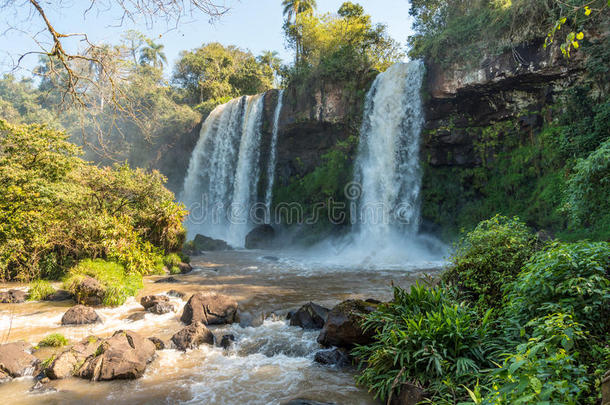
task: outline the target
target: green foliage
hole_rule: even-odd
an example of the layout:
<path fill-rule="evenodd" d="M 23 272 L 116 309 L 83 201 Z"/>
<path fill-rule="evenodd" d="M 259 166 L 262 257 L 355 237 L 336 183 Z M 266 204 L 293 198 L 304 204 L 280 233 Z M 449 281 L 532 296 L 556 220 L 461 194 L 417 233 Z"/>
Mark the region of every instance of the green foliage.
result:
<path fill-rule="evenodd" d="M 143 286 L 142 276 L 138 273 L 134 272 L 127 272 L 123 266 L 115 262 L 98 259 L 93 260 L 87 259 L 80 262 L 74 267 L 69 270 L 63 282 L 66 289 L 76 295 L 78 283 L 86 276 L 94 278 L 100 282 L 105 288 L 105 292 L 103 300 L 103 305 L 113 307 L 122 305 L 129 296 L 135 296 Z"/>
<path fill-rule="evenodd" d="M 170 274 L 179 274 L 181 271 L 179 267 L 179 265 L 182 261 L 181 257 L 177 254 L 175 253 L 171 253 L 173 254 L 167 255 L 164 259 L 164 264 L 170 272 Z"/>
<path fill-rule="evenodd" d="M 584 340 L 586 335 L 581 325 L 574 321 L 571 315 L 558 313 L 532 320 L 528 325 L 534 328 L 531 338 L 516 347 L 515 352 L 507 355 L 501 367 L 494 371 L 491 381 L 493 388 L 481 403 L 486 404 L 582 404 L 589 393 L 591 381 L 587 377 L 587 368 L 579 361 L 579 354 L 574 345 Z"/>
<path fill-rule="evenodd" d="M 466 304 L 455 301 L 455 292 L 444 287 L 427 288 L 417 284 L 408 292 L 395 286 L 393 301 L 379 306 L 377 311 L 367 316 L 364 324 L 366 328 L 374 330 L 376 341 L 369 345 L 356 348 L 352 353 L 362 361 L 361 366 L 365 368 L 357 378 L 358 383 L 364 385 L 378 397 L 385 401 L 392 389 L 408 381 L 422 384 L 431 396 L 431 400 L 451 398 L 454 400 L 467 395 L 460 385 L 474 383 L 478 372 L 491 366 L 490 354 L 498 348 L 492 336 L 493 328 L 489 311 L 482 317 Z"/>
<path fill-rule="evenodd" d="M 610 244 L 606 242 L 579 242 L 575 243 L 555 243 L 534 255 L 508 289 L 508 302 L 507 311 L 518 323 L 523 324 L 531 319 L 559 312 L 573 315 L 575 321 L 591 330 L 608 333 L 610 329 L 610 280 L 607 275 L 610 268 Z"/>
<path fill-rule="evenodd" d="M 38 343 L 38 346 L 43 347 L 61 347 L 66 345 L 69 343 L 68 339 L 64 337 L 65 336 L 59 333 L 53 333 L 47 336 Z"/>
<path fill-rule="evenodd" d="M 443 275 L 444 279 L 453 283 L 459 287 L 461 293 L 465 294 L 472 301 L 483 305 L 492 307 L 502 305 L 502 294 L 503 286 L 515 278 L 519 272 L 521 268 L 534 252 L 536 248 L 536 239 L 525 224 L 520 222 L 518 218 L 508 218 L 497 215 L 493 218 L 481 222 L 475 229 L 464 236 L 457 245 L 452 260 L 451 266 Z"/>
<path fill-rule="evenodd" d="M 28 299 L 34 301 L 39 301 L 43 300 L 51 294 L 55 293 L 55 289 L 53 287 L 48 281 L 44 280 L 36 280 L 31 282 L 29 286 L 28 295 Z"/>

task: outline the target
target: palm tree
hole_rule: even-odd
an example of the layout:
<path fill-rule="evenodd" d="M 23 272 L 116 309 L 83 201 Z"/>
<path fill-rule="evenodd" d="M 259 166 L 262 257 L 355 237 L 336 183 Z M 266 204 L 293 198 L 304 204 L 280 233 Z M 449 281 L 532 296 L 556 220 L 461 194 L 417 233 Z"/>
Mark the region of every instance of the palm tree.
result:
<path fill-rule="evenodd" d="M 288 25 L 292 21 L 293 17 L 296 23 L 297 15 L 304 12 L 312 11 L 317 8 L 316 0 L 283 0 L 282 5 L 284 8 L 283 13 L 286 18 L 286 22 Z M 302 47 L 300 39 L 300 35 L 297 34 L 295 38 L 296 46 L 296 60 L 299 61 L 299 56 L 302 52 Z"/>
<path fill-rule="evenodd" d="M 162 68 L 167 61 L 166 56 L 163 51 L 164 45 L 155 43 L 151 40 L 147 39 L 146 41 L 147 45 L 140 50 L 140 64 L 148 64 L 152 63 L 155 68 Z"/>

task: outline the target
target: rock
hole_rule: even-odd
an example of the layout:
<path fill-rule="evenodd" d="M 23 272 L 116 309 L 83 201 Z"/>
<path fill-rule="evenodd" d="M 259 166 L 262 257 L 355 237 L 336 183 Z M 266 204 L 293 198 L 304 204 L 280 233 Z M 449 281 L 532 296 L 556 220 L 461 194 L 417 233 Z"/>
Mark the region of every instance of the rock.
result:
<path fill-rule="evenodd" d="M 0 369 L 0 383 L 5 382 L 11 379 L 10 375 L 7 373 Z"/>
<path fill-rule="evenodd" d="M 377 305 L 359 300 L 347 300 L 334 307 L 329 313 L 325 324 L 317 340 L 321 344 L 325 346 L 334 346 L 350 348 L 357 344 L 364 345 L 372 342 L 373 330 L 365 333 L 360 325 L 364 315 L 373 312 Z"/>
<path fill-rule="evenodd" d="M 156 350 L 164 350 L 165 348 L 165 343 L 160 339 L 156 337 L 151 337 L 147 338 L 155 345 Z"/>
<path fill-rule="evenodd" d="M 29 390 L 29 392 L 33 394 L 43 394 L 57 391 L 58 390 L 54 388 L 49 386 L 41 380 L 38 380 Z"/>
<path fill-rule="evenodd" d="M 179 298 L 183 298 L 186 294 L 182 292 L 175 290 L 169 290 L 166 294 L 171 297 Z"/>
<path fill-rule="evenodd" d="M 264 314 L 253 314 L 249 312 L 242 312 L 240 311 L 237 317 L 239 320 L 239 325 L 242 327 L 257 327 L 261 326 L 264 322 Z"/>
<path fill-rule="evenodd" d="M 284 402 L 280 405 L 336 405 L 333 403 L 324 402 L 320 402 L 304 399 L 295 399 L 285 402 Z"/>
<path fill-rule="evenodd" d="M 94 306 L 101 305 L 105 294 L 105 289 L 103 285 L 97 280 L 91 277 L 85 277 L 79 282 L 78 282 L 74 289 L 75 301 L 79 304 Z"/>
<path fill-rule="evenodd" d="M 146 314 L 144 311 L 139 311 L 134 313 L 133 313 L 128 316 L 127 319 L 132 322 L 138 321 L 144 319 Z"/>
<path fill-rule="evenodd" d="M 181 274 L 185 274 L 190 273 L 193 269 L 193 267 L 188 263 L 186 263 L 182 262 L 178 264 L 178 268 L 180 269 Z"/>
<path fill-rule="evenodd" d="M 602 400 L 601 405 L 610 405 L 610 371 L 608 371 L 603 377 L 601 386 L 602 396 Z"/>
<path fill-rule="evenodd" d="M 323 327 L 330 310 L 314 303 L 310 301 L 310 303 L 303 305 L 300 309 L 295 312 L 290 314 L 290 326 L 298 326 L 304 329 L 320 329 Z"/>
<path fill-rule="evenodd" d="M 7 291 L 0 292 L 0 303 L 21 303 L 25 302 L 27 298 L 27 294 L 23 291 L 15 289 L 11 289 Z"/>
<path fill-rule="evenodd" d="M 232 250 L 231 246 L 229 246 L 224 240 L 214 239 L 197 233 L 193 241 L 193 245 L 196 254 L 202 251 L 215 251 Z"/>
<path fill-rule="evenodd" d="M 400 387 L 400 391 L 393 394 L 389 405 L 415 405 L 421 402 L 425 399 L 425 391 L 421 388 L 409 383 L 405 383 Z"/>
<path fill-rule="evenodd" d="M 275 256 L 263 256 L 262 259 L 275 262 L 279 261 L 279 258 Z"/>
<path fill-rule="evenodd" d="M 96 311 L 89 307 L 82 305 L 77 305 L 70 308 L 63 316 L 61 321 L 62 325 L 71 325 L 90 324 L 98 322 L 101 322 L 101 318 L 99 316 Z"/>
<path fill-rule="evenodd" d="M 226 334 L 228 335 L 223 335 L 220 343 L 220 347 L 224 348 L 222 349 L 227 349 L 232 345 L 235 340 L 235 336 L 232 334 Z"/>
<path fill-rule="evenodd" d="M 188 349 L 193 349 L 204 343 L 211 345 L 214 343 L 214 336 L 210 330 L 201 322 L 196 322 L 184 328 L 172 336 L 171 340 L 175 345 L 177 349 L 185 351 Z"/>
<path fill-rule="evenodd" d="M 94 355 L 89 356 L 78 372 L 79 376 L 93 381 L 104 380 L 127 379 L 135 379 L 141 377 L 144 373 L 148 363 L 152 360 L 156 350 L 155 345 L 149 340 L 132 331 L 117 331 L 109 338 L 104 340 L 97 349 Z"/>
<path fill-rule="evenodd" d="M 148 307 L 148 311 L 154 314 L 158 314 L 159 315 L 168 313 L 174 311 L 174 305 L 168 302 L 162 302 L 156 304 L 149 308 Z"/>
<path fill-rule="evenodd" d="M 24 342 L 20 341 L 21 342 L 16 342 L 0 345 L 0 372 L 5 375 L 13 378 L 20 377 L 27 375 L 33 375 L 40 362 L 41 361 L 27 351 L 31 347 Z"/>
<path fill-rule="evenodd" d="M 248 249 L 267 249 L 272 247 L 274 241 L 275 235 L 275 231 L 273 227 L 268 224 L 260 225 L 251 230 L 247 235 L 245 241 L 245 247 Z"/>
<path fill-rule="evenodd" d="M 169 297 L 162 295 L 149 295 L 141 298 L 140 302 L 142 306 L 146 309 L 148 309 L 160 303 L 168 303 L 169 301 Z"/>
<path fill-rule="evenodd" d="M 323 350 L 316 352 L 314 359 L 318 363 L 326 365 L 335 366 L 341 368 L 351 365 L 351 358 L 348 353 L 345 349 L 337 348 L 331 349 Z"/>
<path fill-rule="evenodd" d="M 90 336 L 70 348 L 57 356 L 46 369 L 45 373 L 49 378 L 54 380 L 66 378 L 72 376 L 78 371 L 77 367 L 81 365 L 87 357 L 94 355 L 101 343 L 101 339 L 94 336 Z"/>
<path fill-rule="evenodd" d="M 154 283 L 177 283 L 180 281 L 174 277 L 170 276 L 170 277 L 163 278 L 155 281 Z"/>
<path fill-rule="evenodd" d="M 195 322 L 201 322 L 206 325 L 221 324 L 229 324 L 235 322 L 238 305 L 236 301 L 230 297 L 225 295 L 215 293 L 207 295 L 200 293 L 195 293 L 189 300 L 185 306 L 181 318 L 182 322 L 189 325 Z"/>
<path fill-rule="evenodd" d="M 73 298 L 73 296 L 69 291 L 65 290 L 58 290 L 44 298 L 45 301 L 64 301 L 69 300 Z"/>

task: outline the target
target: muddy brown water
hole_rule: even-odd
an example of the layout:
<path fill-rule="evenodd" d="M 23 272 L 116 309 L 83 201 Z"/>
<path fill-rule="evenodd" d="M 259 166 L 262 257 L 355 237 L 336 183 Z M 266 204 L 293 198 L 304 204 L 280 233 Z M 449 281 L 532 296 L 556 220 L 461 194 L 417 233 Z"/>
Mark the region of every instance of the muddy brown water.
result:
<path fill-rule="evenodd" d="M 72 303 L 29 302 L 22 304 L 0 304 L 0 338 L 2 343 L 20 340 L 35 344 L 50 333 L 62 333 L 71 341 L 77 341 L 90 335 L 107 336 L 120 329 L 133 330 L 145 336 L 156 336 L 166 341 L 183 326 L 179 320 L 182 308 L 191 294 L 200 291 L 215 291 L 232 296 L 239 302 L 242 324 L 211 328 L 218 339 L 224 334 L 232 333 L 238 339 L 229 351 L 205 345 L 185 353 L 170 349 L 159 351 L 143 377 L 135 381 L 91 382 L 74 378 L 49 383 L 56 391 L 44 393 L 29 392 L 34 382 L 31 376 L 0 384 L 0 398 L 5 398 L 11 404 L 174 404 L 278 404 L 291 399 L 300 398 L 346 405 L 371 404 L 378 403 L 365 390 L 354 385 L 354 370 L 340 370 L 315 364 L 313 357 L 320 347 L 316 342 L 318 331 L 306 331 L 288 325 L 285 319 L 286 312 L 310 301 L 330 307 L 345 299 L 354 298 L 388 300 L 392 294 L 391 284 L 407 287 L 417 280 L 436 274 L 443 265 L 438 262 L 379 269 L 317 264 L 309 258 L 284 252 L 234 251 L 210 253 L 193 259 L 194 272 L 176 276 L 178 283 L 154 283 L 164 277 L 148 277 L 138 297 L 131 298 L 121 307 L 96 309 L 105 321 L 101 324 L 69 327 L 59 325 L 62 315 Z M 144 309 L 137 303 L 142 295 L 161 294 L 173 289 L 185 293 L 184 299 L 171 297 L 177 312 L 163 315 L 145 314 L 142 320 L 130 321 L 127 317 Z M 54 349 L 41 349 L 34 354 L 44 360 L 52 354 Z M 0 289 L 26 287 L 18 284 L 3 284 Z"/>

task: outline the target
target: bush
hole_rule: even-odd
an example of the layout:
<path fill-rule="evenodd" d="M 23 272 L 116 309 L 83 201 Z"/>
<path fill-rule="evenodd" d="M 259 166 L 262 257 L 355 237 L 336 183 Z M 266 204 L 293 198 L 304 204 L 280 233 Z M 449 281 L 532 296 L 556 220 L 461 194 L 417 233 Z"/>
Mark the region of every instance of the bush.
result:
<path fill-rule="evenodd" d="M 38 345 L 40 347 L 60 347 L 64 346 L 68 344 L 68 339 L 65 338 L 62 334 L 58 333 L 52 333 L 39 342 Z"/>
<path fill-rule="evenodd" d="M 170 274 L 179 274 L 181 271 L 179 267 L 179 265 L 182 261 L 181 257 L 177 254 L 173 253 L 164 257 L 164 264 L 167 269 L 169 270 Z"/>
<path fill-rule="evenodd" d="M 532 319 L 555 313 L 573 314 L 575 321 L 591 330 L 607 334 L 610 330 L 610 281 L 608 274 L 610 267 L 610 244 L 606 242 L 584 242 L 573 243 L 555 243 L 534 255 L 517 278 L 508 288 L 508 305 L 506 309 L 507 317 L 514 319 L 517 323 L 524 324 Z"/>
<path fill-rule="evenodd" d="M 524 264 L 536 249 L 536 239 L 524 223 L 520 222 L 518 218 L 508 218 L 497 215 L 491 219 L 483 221 L 471 232 L 465 235 L 458 243 L 452 259 L 452 266 L 443 274 L 444 279 L 458 286 L 461 292 L 472 301 L 490 307 L 501 305 L 503 285 L 515 278 Z"/>
<path fill-rule="evenodd" d="M 34 301 L 39 301 L 43 300 L 47 297 L 55 292 L 55 290 L 49 282 L 45 280 L 37 280 L 29 284 L 29 292 L 28 290 L 29 295 L 28 299 Z"/>
<path fill-rule="evenodd" d="M 108 306 L 118 306 L 123 304 L 129 296 L 135 296 L 140 289 L 143 288 L 143 282 L 141 274 L 133 272 L 125 272 L 125 268 L 120 264 L 100 259 L 93 260 L 87 259 L 82 261 L 76 266 L 70 269 L 64 281 L 64 287 L 75 295 L 79 283 L 86 276 L 92 277 L 99 281 L 105 288 L 105 292 L 103 300 L 103 305 Z"/>
<path fill-rule="evenodd" d="M 357 378 L 358 383 L 364 385 L 378 397 L 385 400 L 394 388 L 400 386 L 407 381 L 422 384 L 435 399 L 452 396 L 455 391 L 460 391 L 459 385 L 474 382 L 477 372 L 491 366 L 490 353 L 497 347 L 491 335 L 493 331 L 489 311 L 482 317 L 465 303 L 458 303 L 454 300 L 456 292 L 443 287 L 428 288 L 417 284 L 408 292 L 398 287 L 394 288 L 394 300 L 387 304 L 381 304 L 376 311 L 367 316 L 364 325 L 369 330 L 375 330 L 375 343 L 357 348 L 352 353 L 361 361 L 360 366 L 365 368 Z M 464 390 L 461 396 L 468 396 Z"/>

